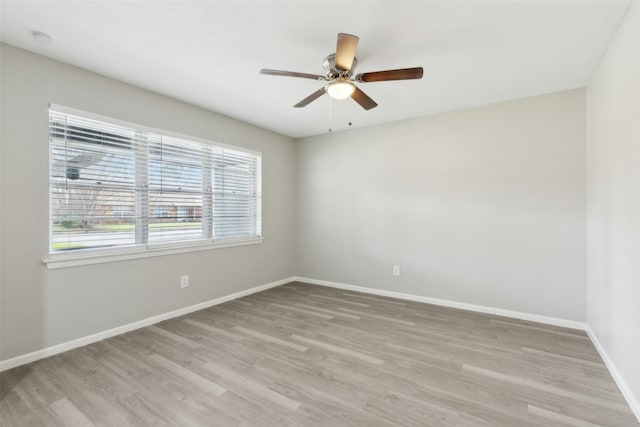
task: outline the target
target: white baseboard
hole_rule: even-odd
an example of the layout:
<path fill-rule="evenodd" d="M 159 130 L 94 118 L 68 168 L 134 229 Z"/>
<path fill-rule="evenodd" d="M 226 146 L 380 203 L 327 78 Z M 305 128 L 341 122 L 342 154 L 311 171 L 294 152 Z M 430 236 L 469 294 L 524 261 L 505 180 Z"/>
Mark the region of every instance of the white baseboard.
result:
<path fill-rule="evenodd" d="M 434 298 L 391 291 L 376 289 L 359 286 L 295 276 L 295 281 L 359 292 L 431 304 L 496 315 L 541 323 L 558 326 L 581 330 L 586 330 L 587 326 L 585 322 L 581 322 L 539 315 L 490 307 Z"/>
<path fill-rule="evenodd" d="M 288 283 L 295 280 L 291 277 L 255 287 L 208 301 L 183 308 L 124 325 L 94 334 L 49 347 L 2 361 L 0 361 L 0 372 L 80 347 L 147 326 L 166 320 L 200 310 L 232 300 Z"/>
<path fill-rule="evenodd" d="M 612 376 L 617 385 L 630 407 L 636 417 L 640 422 L 640 400 L 634 394 L 620 373 L 604 348 L 598 339 L 594 331 L 588 326 L 587 327 L 586 331 Z"/>

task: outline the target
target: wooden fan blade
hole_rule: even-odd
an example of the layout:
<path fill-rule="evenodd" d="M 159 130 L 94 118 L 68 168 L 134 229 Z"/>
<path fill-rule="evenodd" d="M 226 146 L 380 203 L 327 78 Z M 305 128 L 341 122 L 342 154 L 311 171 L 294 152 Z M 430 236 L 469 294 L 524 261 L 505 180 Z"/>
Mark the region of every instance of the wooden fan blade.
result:
<path fill-rule="evenodd" d="M 278 70 L 266 69 L 261 69 L 259 74 L 279 76 L 294 77 L 311 79 L 316 80 L 326 80 L 325 76 L 313 74 L 294 72 Z"/>
<path fill-rule="evenodd" d="M 337 39 L 337 43 L 335 59 L 336 68 L 343 71 L 347 71 L 351 70 L 357 47 L 359 40 L 358 36 L 343 33 L 339 33 Z"/>
<path fill-rule="evenodd" d="M 358 104 L 366 110 L 369 110 L 376 107 L 378 104 L 372 99 L 362 91 L 356 87 L 354 91 L 351 96 Z"/>
<path fill-rule="evenodd" d="M 363 82 L 375 82 L 382 81 L 399 80 L 420 79 L 423 75 L 423 68 L 421 67 L 391 70 L 363 73 L 356 75 L 355 80 Z"/>
<path fill-rule="evenodd" d="M 325 93 L 325 89 L 321 88 L 304 99 L 295 105 L 294 106 L 295 108 L 299 108 L 304 107 L 321 96 Z"/>

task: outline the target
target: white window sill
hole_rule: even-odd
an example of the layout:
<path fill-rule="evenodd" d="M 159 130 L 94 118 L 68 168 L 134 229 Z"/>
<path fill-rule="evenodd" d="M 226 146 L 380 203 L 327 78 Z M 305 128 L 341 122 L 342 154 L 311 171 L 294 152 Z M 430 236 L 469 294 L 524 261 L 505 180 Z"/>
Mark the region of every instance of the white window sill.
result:
<path fill-rule="evenodd" d="M 251 239 L 230 241 L 183 246 L 159 247 L 142 250 L 135 250 L 127 252 L 95 253 L 90 255 L 77 253 L 51 254 L 49 258 L 42 260 L 48 269 L 56 269 L 87 265 L 113 262 L 170 255 L 202 251 L 249 245 L 260 244 L 263 242 L 263 238 L 253 238 Z"/>

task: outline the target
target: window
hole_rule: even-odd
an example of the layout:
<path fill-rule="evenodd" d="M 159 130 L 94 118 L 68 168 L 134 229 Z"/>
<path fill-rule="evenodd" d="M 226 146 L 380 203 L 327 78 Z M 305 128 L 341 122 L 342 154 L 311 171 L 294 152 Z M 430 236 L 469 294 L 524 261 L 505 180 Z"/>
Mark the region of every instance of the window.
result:
<path fill-rule="evenodd" d="M 159 245 L 182 246 L 189 244 L 212 244 L 233 240 L 258 239 L 261 233 L 261 153 L 198 141 L 193 138 L 176 137 L 163 132 L 99 117 L 57 106 L 51 106 L 49 117 L 50 149 L 50 253 L 111 248 L 145 250 Z"/>
<path fill-rule="evenodd" d="M 154 212 L 153 216 L 156 218 L 167 218 L 169 215 L 169 206 L 159 205 L 153 208 L 153 212 Z"/>
<path fill-rule="evenodd" d="M 112 205 L 112 215 L 114 218 L 127 219 L 131 217 L 132 215 L 132 208 L 129 206 L 118 205 L 114 205 L 113 207 Z"/>

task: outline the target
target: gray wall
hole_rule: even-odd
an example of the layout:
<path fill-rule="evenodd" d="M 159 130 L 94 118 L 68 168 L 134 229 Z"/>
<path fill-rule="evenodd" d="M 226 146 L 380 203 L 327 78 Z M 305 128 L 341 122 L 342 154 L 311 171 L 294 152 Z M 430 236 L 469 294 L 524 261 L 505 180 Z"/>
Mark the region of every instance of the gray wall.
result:
<path fill-rule="evenodd" d="M 640 418 L 640 4 L 636 1 L 631 6 L 618 32 L 589 84 L 587 91 L 587 178 L 588 260 L 588 324 L 622 380 L 628 399 Z"/>
<path fill-rule="evenodd" d="M 77 68 L 47 59 L 7 45 L 1 45 L 1 207 L 1 318 L 0 361 L 33 351 L 291 276 L 294 272 L 293 261 L 294 185 L 295 144 L 289 138 Z M 261 151 L 263 155 L 263 244 L 47 271 L 41 261 L 48 255 L 48 106 L 50 102 L 123 120 Z M 180 274 L 190 274 L 190 288 L 183 290 L 178 287 Z"/>
<path fill-rule="evenodd" d="M 2 360 L 297 274 L 308 277 L 579 321 L 586 320 L 585 262 L 585 94 L 582 89 L 300 140 L 297 145 L 290 139 L 210 112 L 3 44 L 2 55 L 1 251 L 1 308 Z M 47 107 L 50 102 L 167 130 L 263 151 L 263 227 L 265 244 L 54 270 L 49 270 L 40 262 L 47 256 L 47 147 Z M 180 274 L 191 274 L 191 287 L 182 291 L 178 285 Z M 392 277 L 391 265 L 401 264 L 402 276 Z"/>
<path fill-rule="evenodd" d="M 298 188 L 297 272 L 299 276 L 579 321 L 586 321 L 585 208 L 585 91 L 580 89 L 467 110 L 436 115 L 367 128 L 302 139 L 297 149 Z M 401 277 L 392 277 L 392 264 L 401 265 Z"/>

